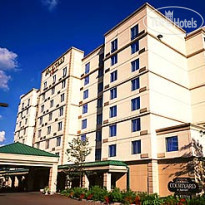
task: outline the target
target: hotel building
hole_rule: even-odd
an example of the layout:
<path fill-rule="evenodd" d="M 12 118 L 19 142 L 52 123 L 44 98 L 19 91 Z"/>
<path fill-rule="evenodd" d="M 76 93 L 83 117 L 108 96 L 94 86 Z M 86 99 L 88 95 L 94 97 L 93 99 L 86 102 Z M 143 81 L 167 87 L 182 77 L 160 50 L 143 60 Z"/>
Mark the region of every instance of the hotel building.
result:
<path fill-rule="evenodd" d="M 67 51 L 42 72 L 40 91 L 33 90 L 22 97 L 19 107 L 15 137 L 15 141 L 31 144 L 40 149 L 59 155 L 59 176 L 68 163 L 66 152 L 69 143 L 74 137 L 81 136 L 82 140 L 87 137 L 92 148 L 91 154 L 86 158 L 86 169 L 95 173 L 84 178 L 84 186 L 90 186 L 96 184 L 105 186 L 109 189 L 115 186 L 125 190 L 128 186 L 131 190 L 152 193 L 158 193 L 163 196 L 171 194 L 167 188 L 167 183 L 177 176 L 184 176 L 194 178 L 193 170 L 188 170 L 187 166 L 192 157 L 197 156 L 196 147 L 200 148 L 204 155 L 205 107 L 205 60 L 205 28 L 203 27 L 188 34 L 182 29 L 176 26 L 162 14 L 146 3 L 125 19 L 105 34 L 105 43 L 84 57 L 84 52 L 73 47 Z M 35 111 L 29 109 L 28 113 L 24 115 L 25 102 L 33 96 Z M 32 128 L 29 136 L 24 130 L 25 125 L 21 123 L 27 119 L 33 122 L 28 127 Z M 153 26 L 153 19 L 160 19 L 167 23 L 158 25 L 157 30 Z"/>

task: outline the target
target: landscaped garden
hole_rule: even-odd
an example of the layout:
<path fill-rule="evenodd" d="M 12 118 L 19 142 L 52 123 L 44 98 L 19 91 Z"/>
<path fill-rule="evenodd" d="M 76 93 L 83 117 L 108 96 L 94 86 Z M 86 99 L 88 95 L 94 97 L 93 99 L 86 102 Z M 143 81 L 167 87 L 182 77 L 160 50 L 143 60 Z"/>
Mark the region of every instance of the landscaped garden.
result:
<path fill-rule="evenodd" d="M 160 197 L 156 194 L 149 194 L 141 192 L 134 192 L 130 190 L 128 191 L 121 191 L 117 188 L 116 188 L 109 192 L 106 189 L 98 187 L 99 186 L 95 186 L 88 190 L 88 189 L 78 187 L 61 191 L 61 194 L 67 197 L 72 198 L 77 200 L 81 200 L 96 201 L 101 202 L 105 204 L 126 204 L 147 205 L 205 205 L 205 196 L 197 197 L 192 198 L 194 199 L 189 199 L 181 198 L 170 196 L 164 197 Z"/>

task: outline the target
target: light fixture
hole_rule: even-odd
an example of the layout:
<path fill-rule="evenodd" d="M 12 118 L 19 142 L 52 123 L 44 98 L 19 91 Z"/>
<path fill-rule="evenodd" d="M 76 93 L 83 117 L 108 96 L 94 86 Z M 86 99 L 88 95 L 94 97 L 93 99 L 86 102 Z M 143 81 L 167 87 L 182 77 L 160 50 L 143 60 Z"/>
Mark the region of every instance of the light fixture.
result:
<path fill-rule="evenodd" d="M 163 35 L 159 34 L 158 36 L 157 34 L 157 37 L 160 41 L 162 37 L 163 39 Z"/>

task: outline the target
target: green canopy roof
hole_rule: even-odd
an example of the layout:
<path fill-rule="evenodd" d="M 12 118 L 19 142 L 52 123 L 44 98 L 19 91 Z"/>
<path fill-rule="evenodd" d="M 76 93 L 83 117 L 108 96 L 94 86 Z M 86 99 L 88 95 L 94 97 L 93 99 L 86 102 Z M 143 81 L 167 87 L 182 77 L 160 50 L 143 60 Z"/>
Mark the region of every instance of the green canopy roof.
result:
<path fill-rule="evenodd" d="M 127 164 L 121 161 L 115 160 L 105 160 L 107 161 L 102 161 L 90 162 L 86 162 L 84 163 L 84 167 L 90 167 L 105 166 L 113 165 L 116 166 L 126 166 L 127 168 Z M 59 167 L 58 165 L 59 169 L 65 169 L 71 166 L 75 166 L 75 164 L 68 164 L 66 165 L 59 165 Z"/>
<path fill-rule="evenodd" d="M 57 155 L 41 150 L 24 144 L 17 142 L 15 143 L 14 143 L 0 147 L 0 153 L 12 154 L 29 155 L 39 156 L 52 157 L 58 157 Z"/>

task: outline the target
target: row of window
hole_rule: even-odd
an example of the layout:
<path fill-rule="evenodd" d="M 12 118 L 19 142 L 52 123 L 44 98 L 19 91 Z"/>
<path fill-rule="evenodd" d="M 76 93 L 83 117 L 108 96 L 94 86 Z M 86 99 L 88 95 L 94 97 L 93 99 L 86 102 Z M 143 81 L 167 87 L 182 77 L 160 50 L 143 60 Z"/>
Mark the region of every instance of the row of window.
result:
<path fill-rule="evenodd" d="M 178 151 L 178 137 L 176 136 L 172 136 L 174 137 L 169 137 L 165 139 L 166 141 L 166 150 L 167 152 Z M 140 154 L 141 152 L 141 140 L 135 140 L 137 141 L 132 141 L 131 144 L 132 148 L 131 153 L 134 154 Z M 114 145 L 109 145 L 109 157 L 115 157 L 116 155 L 117 148 L 116 144 L 112 144 Z"/>
<path fill-rule="evenodd" d="M 28 107 L 30 104 L 30 99 L 28 99 L 27 104 Z M 22 103 L 22 109 L 24 109 L 24 103 Z"/>
<path fill-rule="evenodd" d="M 62 131 L 63 127 L 63 123 L 62 122 L 58 122 L 58 131 Z M 47 129 L 47 134 L 51 134 L 51 126 L 48 126 Z M 38 136 L 39 138 L 42 137 L 42 130 L 38 130 Z"/>
<path fill-rule="evenodd" d="M 59 147 L 61 144 L 61 137 L 57 137 L 56 140 L 56 147 Z M 50 141 L 48 140 L 46 140 L 45 143 L 45 149 L 49 149 L 50 145 Z"/>
<path fill-rule="evenodd" d="M 63 75 L 61 76 L 66 77 L 67 73 L 67 67 L 63 68 Z M 56 79 L 57 79 L 56 75 L 53 75 L 53 83 L 56 83 Z M 44 84 L 44 89 L 47 88 L 47 81 L 45 81 Z"/>

